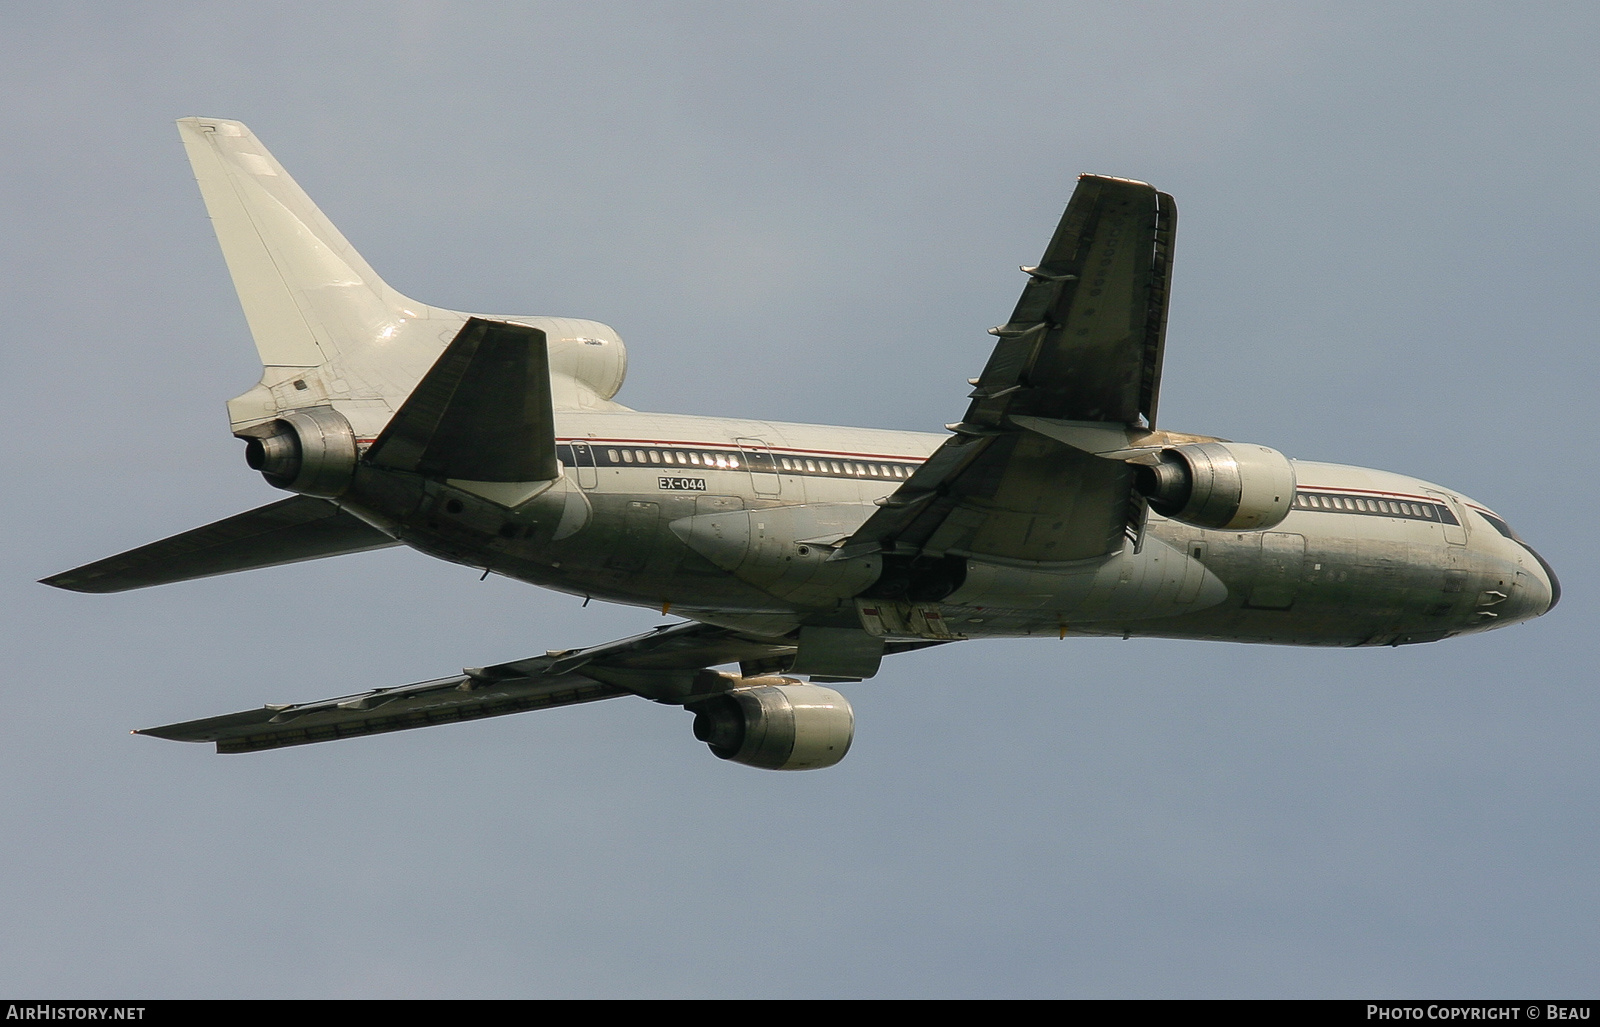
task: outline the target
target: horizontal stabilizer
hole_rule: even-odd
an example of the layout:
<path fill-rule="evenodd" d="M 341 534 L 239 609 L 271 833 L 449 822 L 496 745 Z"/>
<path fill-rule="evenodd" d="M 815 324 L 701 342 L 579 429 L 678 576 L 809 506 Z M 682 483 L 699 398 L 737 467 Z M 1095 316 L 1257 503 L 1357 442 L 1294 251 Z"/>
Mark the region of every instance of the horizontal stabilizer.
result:
<path fill-rule="evenodd" d="M 41 580 L 45 584 L 83 593 L 109 593 L 388 547 L 399 543 L 323 499 L 296 496 Z"/>
<path fill-rule="evenodd" d="M 368 464 L 440 478 L 485 482 L 547 481 L 558 477 L 546 336 L 540 329 L 471 317 L 370 448 L 366 458 Z"/>

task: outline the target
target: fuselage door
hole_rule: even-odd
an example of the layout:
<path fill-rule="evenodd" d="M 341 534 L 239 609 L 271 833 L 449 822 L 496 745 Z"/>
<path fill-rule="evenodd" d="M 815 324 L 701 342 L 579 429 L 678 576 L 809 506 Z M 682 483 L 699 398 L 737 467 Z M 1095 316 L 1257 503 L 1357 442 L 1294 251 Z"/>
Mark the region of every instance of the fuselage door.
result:
<path fill-rule="evenodd" d="M 740 447 L 746 467 L 749 473 L 755 494 L 762 496 L 779 496 L 781 491 L 781 482 L 776 461 L 766 443 L 759 438 L 741 437 L 735 439 L 736 444 Z"/>
<path fill-rule="evenodd" d="M 1425 490 L 1428 496 L 1437 501 L 1436 508 L 1439 514 L 1445 540 L 1452 545 L 1465 545 L 1467 541 L 1464 523 L 1461 518 L 1464 512 L 1458 504 L 1449 496 L 1432 490 Z"/>
<path fill-rule="evenodd" d="M 1296 533 L 1262 532 L 1259 536 L 1259 561 L 1246 605 L 1255 609 L 1287 610 L 1292 607 L 1301 579 L 1305 550 L 1305 537 Z"/>
<path fill-rule="evenodd" d="M 580 487 L 587 490 L 597 488 L 597 473 L 594 455 L 592 446 L 585 442 L 573 441 L 572 446 L 577 480 Z"/>

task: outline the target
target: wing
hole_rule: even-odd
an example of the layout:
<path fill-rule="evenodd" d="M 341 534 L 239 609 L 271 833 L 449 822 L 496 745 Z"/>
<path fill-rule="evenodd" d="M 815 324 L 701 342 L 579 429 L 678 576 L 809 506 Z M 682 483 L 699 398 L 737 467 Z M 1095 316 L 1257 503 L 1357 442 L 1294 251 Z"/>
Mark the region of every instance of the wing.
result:
<path fill-rule="evenodd" d="M 393 546 L 399 543 L 323 499 L 296 496 L 43 579 L 42 583 L 65 589 L 88 593 L 108 593 Z"/>
<path fill-rule="evenodd" d="M 878 552 L 932 558 L 953 554 L 1044 561 L 1087 559 L 1118 550 L 1143 513 L 1132 488 L 1133 468 L 1060 441 L 1063 431 L 1043 432 L 1064 422 L 1143 433 L 1154 424 L 1163 352 L 1176 213 L 1172 198 L 1141 182 L 1083 175 L 1040 264 L 1023 268 L 1030 278 L 1009 322 L 990 331 L 999 340 L 973 389 L 965 418 L 950 428 L 955 434 L 835 553 L 838 559 Z"/>
<path fill-rule="evenodd" d="M 219 753 L 240 753 L 510 714 L 635 694 L 674 704 L 726 690 L 730 678 L 705 668 L 738 661 L 753 665 L 794 653 L 794 642 L 757 638 L 690 621 L 586 649 L 558 651 L 525 660 L 463 671 L 461 675 L 301 704 L 271 705 L 255 710 L 136 731 L 169 740 L 215 743 Z"/>
<path fill-rule="evenodd" d="M 464 721 L 635 695 L 678 706 L 725 692 L 741 683 L 741 678 L 711 671 L 709 667 L 737 662 L 746 677 L 786 669 L 798 649 L 795 639 L 759 637 L 711 625 L 689 621 L 584 649 L 552 651 L 538 657 L 463 671 L 461 675 L 301 704 L 269 705 L 256 709 L 133 732 L 171 740 L 214 743 L 219 753 L 241 753 Z M 884 651 L 894 654 L 939 644 L 934 641 L 891 643 Z"/>

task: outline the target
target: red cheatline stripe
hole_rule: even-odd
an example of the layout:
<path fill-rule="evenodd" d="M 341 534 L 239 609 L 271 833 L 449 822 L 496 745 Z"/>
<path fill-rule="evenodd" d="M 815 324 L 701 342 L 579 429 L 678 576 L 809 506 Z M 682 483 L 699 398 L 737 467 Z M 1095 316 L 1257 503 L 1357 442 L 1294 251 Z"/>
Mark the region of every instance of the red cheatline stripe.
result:
<path fill-rule="evenodd" d="M 734 444 L 654 439 L 619 439 L 580 437 L 576 438 L 557 438 L 558 443 L 584 443 L 592 446 L 621 445 L 665 446 L 740 452 L 744 449 Z M 803 454 L 866 460 L 913 461 L 920 462 L 926 460 L 928 456 L 899 454 L 873 454 L 767 446 L 768 451 L 783 454 Z"/>

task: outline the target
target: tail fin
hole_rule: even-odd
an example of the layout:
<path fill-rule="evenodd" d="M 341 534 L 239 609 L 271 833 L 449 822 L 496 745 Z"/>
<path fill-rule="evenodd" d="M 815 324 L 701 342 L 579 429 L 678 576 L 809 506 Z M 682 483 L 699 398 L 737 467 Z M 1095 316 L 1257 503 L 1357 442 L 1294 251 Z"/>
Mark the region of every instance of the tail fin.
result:
<path fill-rule="evenodd" d="M 408 310 L 421 314 L 415 303 L 388 287 L 245 126 L 232 121 L 186 118 L 177 123 L 264 366 L 320 366 L 349 346 L 370 342 L 374 331 Z"/>
<path fill-rule="evenodd" d="M 177 123 L 264 367 L 262 383 L 228 404 L 235 432 L 283 410 L 336 402 L 342 408 L 354 404 L 359 420 L 371 420 L 379 427 L 441 351 L 440 329 L 453 333 L 465 318 L 453 311 L 435 311 L 396 292 L 375 273 L 243 123 L 194 117 Z M 409 324 L 440 316 L 451 322 L 405 331 Z M 371 417 L 359 417 L 361 406 L 372 406 Z M 384 361 L 377 362 L 375 348 L 384 349 Z"/>
<path fill-rule="evenodd" d="M 218 119 L 184 118 L 177 124 L 263 364 L 262 382 L 227 404 L 235 435 L 293 409 L 331 405 L 348 419 L 360 439 L 374 439 L 467 321 L 467 313 L 429 307 L 401 295 L 380 278 L 243 123 Z M 621 383 L 627 360 L 620 338 L 607 325 L 567 318 L 514 318 L 549 335 L 551 377 L 558 409 L 621 409 L 609 401 Z"/>

